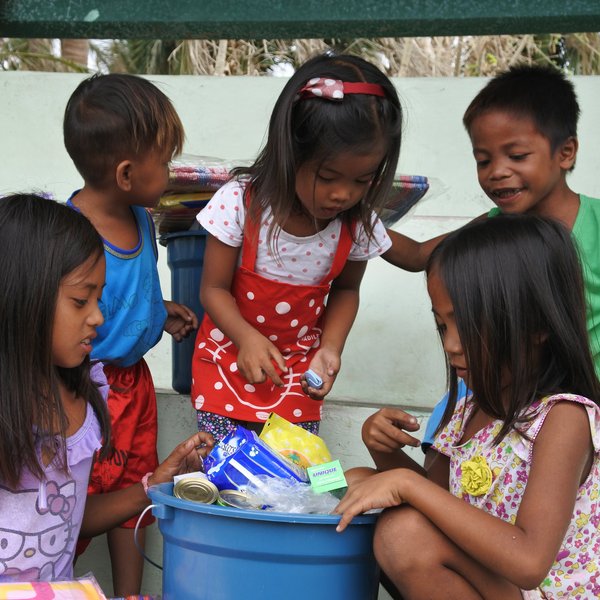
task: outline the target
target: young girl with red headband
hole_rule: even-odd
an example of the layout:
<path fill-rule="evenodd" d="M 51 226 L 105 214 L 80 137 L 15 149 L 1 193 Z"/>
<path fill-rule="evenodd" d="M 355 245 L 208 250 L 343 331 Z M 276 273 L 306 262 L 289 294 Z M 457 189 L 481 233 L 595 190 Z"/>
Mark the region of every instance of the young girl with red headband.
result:
<path fill-rule="evenodd" d="M 392 244 L 376 213 L 391 188 L 401 145 L 402 109 L 392 82 L 376 67 L 359 57 L 327 54 L 313 58 L 301 66 L 285 86 L 273 109 L 266 144 L 251 167 L 235 169 L 233 179 L 218 191 L 197 219 L 208 233 L 200 295 L 206 315 L 198 332 L 192 366 L 192 403 L 198 412 L 198 427 L 220 439 L 239 424 L 258 431 L 272 411 L 314 433 L 318 433 L 323 401 L 340 370 L 342 350 L 358 309 L 360 283 L 369 259 L 383 254 Z"/>

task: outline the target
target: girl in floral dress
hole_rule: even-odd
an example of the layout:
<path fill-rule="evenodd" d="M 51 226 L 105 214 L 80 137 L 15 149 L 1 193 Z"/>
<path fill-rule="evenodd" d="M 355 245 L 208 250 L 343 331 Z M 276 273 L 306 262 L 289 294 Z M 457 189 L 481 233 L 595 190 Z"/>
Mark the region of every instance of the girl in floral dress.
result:
<path fill-rule="evenodd" d="M 577 253 L 565 228 L 556 221 L 525 215 L 507 215 L 468 225 L 447 237 L 432 254 L 427 270 L 429 295 L 446 356 L 450 383 L 461 377 L 473 394 L 457 399 L 456 389 L 450 389 L 451 401 L 434 446 L 438 453 L 427 473 L 399 448 L 419 443 L 402 428 L 414 431 L 417 427 L 407 418 L 406 423 L 391 422 L 383 409 L 368 419 L 362 428 L 364 440 L 380 472 L 363 469 L 349 473 L 350 489 L 335 511 L 342 515 L 338 528 L 341 532 L 355 515 L 373 508 L 388 508 L 378 521 L 373 548 L 385 575 L 405 600 L 416 598 L 554 599 L 559 598 L 588 599 L 600 597 L 600 540 L 598 534 L 600 516 L 600 388 L 590 354 L 585 321 L 585 301 Z"/>

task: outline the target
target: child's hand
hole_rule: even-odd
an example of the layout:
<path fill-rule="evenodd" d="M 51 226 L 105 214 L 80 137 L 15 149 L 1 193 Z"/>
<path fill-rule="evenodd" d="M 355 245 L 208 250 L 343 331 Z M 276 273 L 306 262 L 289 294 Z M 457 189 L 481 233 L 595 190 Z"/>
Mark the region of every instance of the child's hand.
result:
<path fill-rule="evenodd" d="M 175 475 L 201 470 L 203 460 L 208 454 L 214 445 L 214 439 L 211 434 L 204 432 L 198 432 L 179 444 L 157 468 L 148 481 L 148 485 L 153 485 L 166 482 L 171 482 Z"/>
<path fill-rule="evenodd" d="M 408 477 L 412 472 L 405 469 L 396 469 L 368 476 L 349 486 L 348 490 L 332 514 L 340 514 L 342 517 L 335 530 L 341 533 L 351 521 L 353 517 L 373 509 L 381 509 L 400 505 L 403 501 L 403 497 L 400 491 L 401 484 L 405 478 L 405 473 Z"/>
<path fill-rule="evenodd" d="M 197 329 L 198 325 L 198 319 L 194 312 L 185 305 L 176 303 L 171 301 L 164 301 L 165 307 L 167 311 L 167 317 L 164 328 L 166 332 L 172 335 L 174 339 L 178 342 L 187 337 L 191 331 Z"/>
<path fill-rule="evenodd" d="M 416 431 L 420 428 L 416 418 L 398 408 L 383 408 L 367 418 L 362 427 L 362 440 L 368 449 L 376 452 L 391 453 L 406 445 L 418 447 L 420 443 L 418 439 L 408 434 L 403 430 Z"/>
<path fill-rule="evenodd" d="M 240 342 L 238 350 L 237 365 L 239 370 L 249 383 L 263 383 L 267 377 L 271 379 L 274 384 L 278 386 L 283 386 L 283 382 L 277 371 L 276 366 L 283 372 L 287 372 L 287 367 L 284 359 L 277 347 L 269 340 L 255 329 L 253 332 L 245 336 Z"/>
<path fill-rule="evenodd" d="M 301 383 L 303 391 L 312 398 L 316 400 L 322 400 L 330 391 L 341 366 L 341 361 L 340 354 L 331 348 L 321 347 L 316 353 L 308 368 L 314 371 L 323 381 L 323 385 L 320 389 L 316 389 L 308 385 L 304 377 L 302 377 Z"/>

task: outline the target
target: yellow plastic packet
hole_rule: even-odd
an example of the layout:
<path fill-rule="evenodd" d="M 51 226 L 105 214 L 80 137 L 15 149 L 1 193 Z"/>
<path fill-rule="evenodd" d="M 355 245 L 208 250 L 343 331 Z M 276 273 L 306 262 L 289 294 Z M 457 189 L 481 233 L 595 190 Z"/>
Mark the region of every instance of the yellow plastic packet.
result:
<path fill-rule="evenodd" d="M 304 468 L 329 462 L 333 459 L 324 441 L 318 436 L 311 433 L 299 426 L 291 423 L 275 413 L 271 413 L 264 426 L 259 437 L 272 448 L 296 464 Z"/>

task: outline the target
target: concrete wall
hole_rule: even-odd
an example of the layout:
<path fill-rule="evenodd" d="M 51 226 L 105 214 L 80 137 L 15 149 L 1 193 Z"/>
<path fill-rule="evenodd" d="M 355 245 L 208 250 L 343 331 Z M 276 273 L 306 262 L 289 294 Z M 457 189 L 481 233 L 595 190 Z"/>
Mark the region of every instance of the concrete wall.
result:
<path fill-rule="evenodd" d="M 360 311 L 344 352 L 342 370 L 326 404 L 322 433 L 334 456 L 340 458 L 345 469 L 369 461 L 360 439 L 360 426 L 366 416 L 383 404 L 403 405 L 423 420 L 444 390 L 445 379 L 442 355 L 435 331 L 422 274 L 405 273 L 378 259 L 370 262 L 362 287 Z M 461 125 L 462 114 L 469 102 L 485 82 L 480 79 L 398 79 L 395 81 L 406 112 L 406 126 L 398 172 L 429 176 L 432 188 L 416 208 L 395 227 L 416 239 L 425 239 L 457 227 L 491 206 L 478 187 L 469 141 Z M 82 77 L 78 74 L 0 73 L 0 194 L 37 189 L 64 199 L 82 183 L 63 147 L 61 127 L 63 109 L 70 94 Z M 254 157 L 263 142 L 271 109 L 285 81 L 275 78 L 151 77 L 173 101 L 187 130 L 186 153 L 246 160 Z M 148 354 L 149 361 L 159 393 L 159 450 L 162 457 L 189 432 L 194 432 L 194 416 L 188 398 L 171 392 L 171 341 L 166 337 Z M 573 190 L 600 197 L 600 180 L 595 171 L 599 149 L 600 111 L 597 100 L 600 90 L 600 79 L 593 77 L 574 78 L 582 110 L 579 132 L 581 152 L 570 180 Z M 78 572 L 93 570 L 108 592 L 110 576 L 102 539 L 96 540 L 80 562 Z M 151 592 L 160 588 L 160 573 L 148 564 L 144 588 Z M 163 248 L 159 263 L 165 298 L 169 298 L 170 276 Z M 148 554 L 160 562 L 160 534 L 151 530 Z"/>
<path fill-rule="evenodd" d="M 422 275 L 401 272 L 378 258 L 369 264 L 362 288 L 361 308 L 345 349 L 343 367 L 330 397 L 374 404 L 392 403 L 415 407 L 430 407 L 444 389 L 443 365 Z M 484 83 L 481 79 L 397 79 L 396 84 L 406 110 L 406 126 L 399 167 L 399 172 L 430 176 L 433 186 L 417 207 L 396 228 L 421 240 L 450 229 L 485 211 L 491 205 L 478 188 L 469 141 L 461 125 L 461 117 L 469 101 Z M 62 145 L 61 117 L 68 97 L 82 77 L 76 74 L 0 73 L 0 193 L 36 189 L 51 193 L 58 198 L 66 198 L 81 182 Z M 235 159 L 251 159 L 262 145 L 270 112 L 284 81 L 276 78 L 155 77 L 151 78 L 171 97 L 183 120 L 187 133 L 186 153 Z M 577 167 L 571 177 L 573 189 L 600 196 L 600 181 L 594 176 L 600 110 L 594 99 L 599 86 L 597 77 L 576 78 L 583 113 L 580 126 L 580 152 Z M 148 355 L 157 388 L 170 389 L 170 340 L 166 336 Z M 163 250 L 160 267 L 165 297 L 169 296 L 170 275 Z"/>

